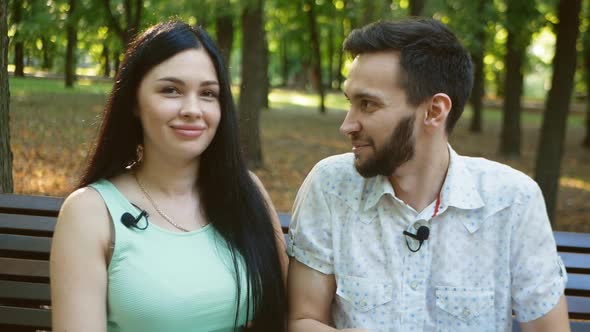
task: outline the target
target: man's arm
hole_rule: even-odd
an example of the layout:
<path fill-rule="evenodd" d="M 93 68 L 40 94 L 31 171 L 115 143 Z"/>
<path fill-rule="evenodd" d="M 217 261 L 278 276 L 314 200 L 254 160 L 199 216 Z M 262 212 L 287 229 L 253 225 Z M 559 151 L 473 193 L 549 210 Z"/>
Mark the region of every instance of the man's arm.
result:
<path fill-rule="evenodd" d="M 331 308 L 336 288 L 336 284 L 334 275 L 327 275 L 313 269 L 299 262 L 292 257 L 289 265 L 288 282 L 289 314 L 289 331 L 296 332 L 324 332 L 339 331 L 329 325 L 332 321 L 331 314 Z M 367 330 L 355 329 L 346 329 L 341 331 L 354 332 L 361 332 Z"/>
<path fill-rule="evenodd" d="M 524 332 L 570 332 L 567 305 L 565 297 L 562 295 L 557 305 L 552 310 L 542 317 L 526 323 L 521 323 L 521 330 Z"/>

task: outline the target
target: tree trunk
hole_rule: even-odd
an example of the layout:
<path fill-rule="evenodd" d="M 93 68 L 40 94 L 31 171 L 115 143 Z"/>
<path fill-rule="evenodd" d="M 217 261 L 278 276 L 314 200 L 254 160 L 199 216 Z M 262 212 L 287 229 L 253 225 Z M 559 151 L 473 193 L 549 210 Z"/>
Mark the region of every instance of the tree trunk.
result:
<path fill-rule="evenodd" d="M 409 12 L 410 16 L 421 16 L 425 5 L 426 0 L 410 0 L 409 3 Z"/>
<path fill-rule="evenodd" d="M 369 0 L 364 2 L 364 13 L 362 17 L 362 25 L 364 26 L 369 24 L 373 22 L 375 18 L 376 6 L 376 4 L 374 0 Z"/>
<path fill-rule="evenodd" d="M 314 8 L 314 2 L 308 0 L 307 3 L 309 6 L 308 14 L 310 34 L 311 34 L 311 44 L 312 52 L 311 56 L 312 74 L 312 82 L 316 81 L 315 82 L 315 86 L 317 90 L 320 97 L 320 105 L 319 109 L 320 113 L 325 113 L 325 95 L 323 82 L 322 78 L 321 61 L 321 57 L 319 41 L 319 36 L 316 19 Z"/>
<path fill-rule="evenodd" d="M 143 5 L 143 0 L 124 0 L 123 5 L 123 14 L 125 18 L 124 27 L 120 24 L 120 20 L 114 15 L 111 9 L 110 0 L 103 0 L 103 4 L 106 11 L 107 18 L 109 25 L 119 37 L 123 43 L 124 47 L 126 48 L 129 42 L 133 39 L 139 28 L 140 24 Z"/>
<path fill-rule="evenodd" d="M 47 70 L 52 68 L 53 61 L 52 60 L 51 41 L 49 40 L 51 39 L 46 36 L 42 36 L 40 39 L 42 44 L 42 69 L 46 69 Z"/>
<path fill-rule="evenodd" d="M 505 75 L 504 71 L 495 71 L 494 74 L 494 78 L 496 85 L 497 90 L 496 91 L 496 95 L 499 99 L 500 98 L 504 97 L 505 93 L 504 89 L 505 79 L 504 80 Z"/>
<path fill-rule="evenodd" d="M 24 43 L 20 39 L 18 28 L 13 37 L 14 43 L 14 67 L 15 65 L 14 76 L 17 77 L 24 77 Z M 13 15 L 12 19 L 14 23 L 18 25 L 22 19 L 22 7 L 23 3 L 17 0 L 13 0 Z"/>
<path fill-rule="evenodd" d="M 362 12 L 362 7 L 359 6 L 363 3 L 359 3 L 355 0 L 350 1 L 348 0 L 343 0 L 344 8 L 344 12 L 347 13 L 358 13 Z M 362 21 L 361 16 L 360 14 L 357 14 L 353 15 L 346 15 L 346 18 L 350 24 L 351 25 L 349 25 L 351 29 L 361 28 L 362 26 Z M 373 0 L 369 0 L 367 1 L 371 1 Z"/>
<path fill-rule="evenodd" d="M 65 70 L 65 87 L 72 88 L 75 80 L 76 60 L 77 34 L 77 20 L 75 16 L 77 15 L 75 10 L 76 4 L 76 0 L 69 0 L 69 6 L 66 31 L 67 29 L 67 45 L 66 49 Z"/>
<path fill-rule="evenodd" d="M 586 82 L 586 134 L 584 139 L 582 143 L 582 146 L 588 149 L 590 149 L 590 79 L 587 79 Z M 590 72 L 586 75 L 590 76 Z"/>
<path fill-rule="evenodd" d="M 536 174 L 535 178 L 543 192 L 550 220 L 554 223 L 557 199 L 562 154 L 566 130 L 567 120 L 573 88 L 576 63 L 576 41 L 579 31 L 579 20 L 581 0 L 559 0 L 558 15 L 559 22 L 556 26 L 556 40 L 555 55 L 553 61 L 553 70 L 552 85 L 547 97 L 536 161 Z"/>
<path fill-rule="evenodd" d="M 287 87 L 289 83 L 289 68 L 288 47 L 288 40 L 286 36 L 283 36 L 283 37 L 280 43 L 281 43 L 281 67 L 282 85 L 283 87 Z"/>
<path fill-rule="evenodd" d="M 114 66 L 115 74 L 115 78 L 118 73 L 120 65 L 120 56 L 121 52 L 119 51 L 115 51 L 113 55 Z"/>
<path fill-rule="evenodd" d="M 473 115 L 470 126 L 470 131 L 473 133 L 481 133 L 483 130 L 482 122 L 483 100 L 485 93 L 484 62 L 483 62 L 485 51 L 486 28 L 485 24 L 480 24 L 476 33 L 477 42 L 473 48 L 471 53 L 474 66 L 474 81 L 470 100 L 473 111 Z M 485 0 L 478 0 L 478 12 L 482 14 L 485 4 Z"/>
<path fill-rule="evenodd" d="M 472 89 L 472 93 L 470 99 L 473 111 L 473 116 L 471 120 L 470 129 L 471 133 L 481 133 L 483 129 L 482 122 L 483 102 L 483 98 L 485 93 L 484 86 L 483 59 L 484 55 L 483 49 L 471 54 L 474 65 L 474 84 Z"/>
<path fill-rule="evenodd" d="M 327 86 L 328 90 L 332 90 L 333 78 L 333 66 L 334 60 L 333 62 L 334 52 L 334 35 L 332 26 L 328 26 L 328 41 L 327 39 L 328 46 L 328 65 L 327 63 L 328 71 L 327 70 L 328 74 Z"/>
<path fill-rule="evenodd" d="M 103 45 L 102 57 L 103 59 L 102 64 L 103 62 L 102 74 L 103 72 L 103 77 L 108 78 L 110 77 L 110 71 L 111 73 L 110 64 L 110 54 L 108 44 L 107 46 L 106 40 Z"/>
<path fill-rule="evenodd" d="M 521 153 L 521 100 L 523 85 L 522 63 L 524 58 L 525 50 L 522 46 L 516 44 L 513 33 L 509 31 L 506 45 L 507 51 L 505 58 L 505 62 L 506 66 L 504 87 L 505 95 L 503 105 L 503 119 L 500 140 L 500 146 L 499 153 L 504 156 L 519 157 Z"/>
<path fill-rule="evenodd" d="M 268 74 L 268 70 L 270 63 L 270 56 L 268 48 L 268 40 L 266 36 L 266 33 L 264 29 L 264 25 L 263 23 L 262 28 L 263 47 L 261 51 L 261 55 L 263 63 L 262 69 L 263 71 L 263 79 L 262 84 L 263 92 L 259 95 L 262 99 L 261 102 L 264 109 L 269 109 L 269 102 L 268 98 L 270 91 L 270 78 Z"/>
<path fill-rule="evenodd" d="M 337 88 L 340 89 L 344 80 L 344 78 L 342 74 L 342 69 L 344 65 L 344 52 L 342 47 L 338 47 L 338 61 L 336 71 Z M 342 37 L 346 34 L 345 29 L 345 22 L 344 24 L 345 19 L 342 19 L 340 23 L 340 32 Z M 339 44 L 341 45 L 343 41 L 344 40 Z"/>
<path fill-rule="evenodd" d="M 231 14 L 226 14 L 217 17 L 215 22 L 216 24 L 216 29 L 217 41 L 226 65 L 229 69 L 230 64 L 230 60 L 233 42 L 234 34 L 233 18 Z"/>
<path fill-rule="evenodd" d="M 582 143 L 583 147 L 590 149 L 590 31 L 586 30 L 584 38 L 584 44 L 583 55 L 585 70 L 586 99 L 586 135 Z M 588 8 L 587 12 L 590 12 L 590 0 L 586 3 L 588 4 L 587 8 Z"/>
<path fill-rule="evenodd" d="M 0 90 L 0 192 L 9 193 L 13 192 L 12 164 L 13 156 L 10 148 L 9 103 L 10 97 L 8 75 L 7 69 L 8 61 L 8 43 L 7 8 L 7 0 L 0 0 Z"/>
<path fill-rule="evenodd" d="M 263 54 L 265 46 L 264 37 L 263 0 L 256 0 L 244 8 L 241 19 L 242 23 L 242 78 L 240 87 L 239 110 L 240 137 L 243 145 L 244 154 L 250 168 L 259 168 L 263 166 L 263 160 L 259 128 L 259 123 L 260 111 L 263 107 L 263 99 L 264 89 L 261 85 L 267 72 L 267 68 L 265 68 L 265 60 L 259 54 Z"/>

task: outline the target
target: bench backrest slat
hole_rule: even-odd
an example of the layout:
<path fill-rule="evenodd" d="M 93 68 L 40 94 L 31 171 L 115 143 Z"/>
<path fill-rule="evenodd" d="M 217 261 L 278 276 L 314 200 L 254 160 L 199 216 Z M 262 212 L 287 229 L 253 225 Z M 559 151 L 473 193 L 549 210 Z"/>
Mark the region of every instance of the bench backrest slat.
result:
<path fill-rule="evenodd" d="M 586 332 L 590 331 L 590 322 L 583 322 L 577 321 L 579 322 L 573 321 L 575 322 L 570 322 L 570 326 L 571 332 Z"/>
<path fill-rule="evenodd" d="M 0 212 L 6 212 L 30 215 L 49 216 L 57 216 L 59 209 L 63 203 L 64 199 L 62 198 L 42 196 L 32 196 L 8 194 L 0 194 Z"/>
<path fill-rule="evenodd" d="M 571 252 L 590 253 L 590 233 L 583 233 L 565 232 L 555 231 L 554 235 L 559 252 Z"/>
<path fill-rule="evenodd" d="M 575 253 L 559 252 L 559 254 L 563 260 L 564 264 L 567 268 L 568 273 L 579 273 L 590 274 L 590 254 Z"/>
<path fill-rule="evenodd" d="M 43 283 L 37 283 L 14 281 L 4 280 L 0 280 L 0 300 L 3 299 L 18 299 L 48 303 L 50 302 L 50 288 L 49 284 Z"/>
<path fill-rule="evenodd" d="M 0 213 L 0 233 L 15 233 L 22 234 L 41 233 L 47 236 L 51 236 L 55 228 L 57 217 L 23 215 L 17 214 Z"/>
<path fill-rule="evenodd" d="M 8 258 L 0 257 L 0 275 L 8 276 L 13 278 L 16 277 L 45 278 L 49 278 L 49 260 L 32 260 L 26 259 Z"/>
<path fill-rule="evenodd" d="M 279 219 L 281 226 L 282 229 L 285 234 L 288 232 L 289 224 L 291 220 L 291 215 L 286 213 L 278 213 Z"/>
<path fill-rule="evenodd" d="M 0 234 L 0 250 L 13 252 L 17 252 L 25 254 L 41 255 L 45 255 L 48 257 L 50 252 L 51 246 L 51 238 L 47 237 L 27 236 L 22 235 L 6 234 Z"/>
<path fill-rule="evenodd" d="M 567 300 L 569 315 L 570 319 L 579 319 L 590 320 L 590 297 L 572 296 L 567 296 Z"/>
<path fill-rule="evenodd" d="M 585 296 L 590 297 L 590 275 L 584 274 L 568 273 L 568 280 L 566 288 L 566 294 L 568 295 Z M 590 307 L 586 310 L 590 312 Z"/>
<path fill-rule="evenodd" d="M 40 328 L 51 329 L 51 314 L 49 310 L 44 309 L 22 308 L 0 306 L 0 324 L 23 326 L 39 327 Z"/>

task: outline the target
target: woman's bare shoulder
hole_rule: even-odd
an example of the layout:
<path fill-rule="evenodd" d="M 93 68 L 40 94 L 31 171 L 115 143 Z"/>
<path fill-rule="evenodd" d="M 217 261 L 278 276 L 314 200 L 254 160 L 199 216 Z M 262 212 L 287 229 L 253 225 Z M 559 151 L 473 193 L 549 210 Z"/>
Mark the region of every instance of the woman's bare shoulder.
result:
<path fill-rule="evenodd" d="M 108 210 L 100 194 L 95 190 L 89 187 L 85 187 L 77 190 L 70 194 L 65 200 L 60 210 L 56 227 L 56 231 L 66 231 L 73 235 L 76 234 L 96 237 L 98 235 L 99 239 L 108 240 L 110 235 L 109 220 L 109 215 Z"/>
<path fill-rule="evenodd" d="M 71 193 L 65 200 L 60 210 L 60 216 L 64 213 L 71 214 L 77 214 L 81 213 L 86 214 L 94 214 L 102 212 L 107 213 L 107 208 L 100 194 L 95 189 L 88 187 L 83 187 Z"/>

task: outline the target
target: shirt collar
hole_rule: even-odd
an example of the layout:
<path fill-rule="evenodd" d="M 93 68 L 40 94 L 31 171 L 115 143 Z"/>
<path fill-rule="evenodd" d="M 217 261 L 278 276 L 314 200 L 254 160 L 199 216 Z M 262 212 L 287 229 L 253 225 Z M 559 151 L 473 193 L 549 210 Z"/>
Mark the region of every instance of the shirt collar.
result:
<path fill-rule="evenodd" d="M 468 210 L 481 208 L 485 205 L 477 189 L 475 180 L 463 161 L 459 155 L 448 145 L 450 157 L 449 167 L 447 173 L 441 192 L 441 210 L 449 206 Z M 389 194 L 395 198 L 395 192 L 387 177 L 379 175 L 372 178 L 366 179 L 363 192 L 364 204 L 362 208 L 365 211 L 376 205 L 383 195 Z M 466 225 L 467 228 L 471 230 L 470 226 Z"/>
<path fill-rule="evenodd" d="M 483 207 L 485 204 L 477 189 L 476 182 L 473 175 L 467 167 L 463 159 L 449 146 L 450 162 L 446 177 L 441 192 L 441 205 L 446 206 L 452 206 L 461 209 L 469 210 L 476 209 Z"/>
<path fill-rule="evenodd" d="M 375 206 L 383 195 L 389 194 L 393 197 L 395 197 L 395 192 L 387 177 L 380 175 L 374 177 L 366 179 L 364 188 L 363 192 L 364 202 L 363 211 L 366 211 Z"/>

